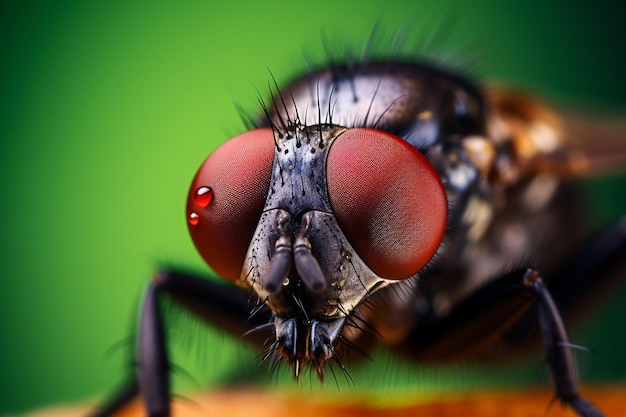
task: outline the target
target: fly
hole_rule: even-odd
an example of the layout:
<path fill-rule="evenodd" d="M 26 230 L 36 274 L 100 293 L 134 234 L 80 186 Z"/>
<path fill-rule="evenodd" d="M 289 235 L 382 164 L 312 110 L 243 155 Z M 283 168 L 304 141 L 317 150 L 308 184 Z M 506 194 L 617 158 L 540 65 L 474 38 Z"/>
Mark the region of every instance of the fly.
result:
<path fill-rule="evenodd" d="M 462 77 L 426 63 L 374 61 L 333 66 L 309 73 L 278 90 L 253 128 L 229 140 L 212 153 L 200 168 L 190 187 L 186 213 L 190 235 L 203 258 L 219 276 L 237 285 L 222 285 L 176 269 L 157 272 L 145 295 L 138 345 L 138 373 L 124 394 L 131 396 L 141 391 L 149 416 L 170 415 L 169 365 L 158 298 L 164 293 L 202 318 L 237 336 L 247 332 L 251 341 L 265 352 L 261 357 L 288 362 L 297 378 L 307 366 L 323 380 L 329 361 L 346 371 L 340 359 L 345 349 L 364 353 L 375 341 L 416 360 L 429 362 L 485 358 L 513 351 L 538 327 L 557 398 L 583 416 L 602 416 L 598 408 L 579 394 L 570 343 L 562 320 L 575 312 L 579 300 L 606 284 L 623 263 L 626 255 L 626 224 L 624 220 L 586 241 L 570 226 L 581 220 L 573 209 L 572 187 L 565 179 L 591 174 L 602 168 L 617 168 L 626 158 L 621 146 L 592 151 L 568 142 L 567 126 L 541 102 L 517 92 L 483 88 Z M 606 154 L 612 153 L 611 163 L 599 163 Z"/>

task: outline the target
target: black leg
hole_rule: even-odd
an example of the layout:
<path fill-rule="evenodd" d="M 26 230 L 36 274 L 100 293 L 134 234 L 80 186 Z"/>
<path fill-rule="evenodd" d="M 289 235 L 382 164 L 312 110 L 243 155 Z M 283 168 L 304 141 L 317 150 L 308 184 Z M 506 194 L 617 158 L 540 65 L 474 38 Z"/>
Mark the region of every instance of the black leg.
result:
<path fill-rule="evenodd" d="M 239 338 L 254 328 L 261 327 L 269 322 L 271 318 L 271 310 L 259 301 L 257 295 L 228 283 L 219 283 L 209 279 L 201 278 L 196 275 L 181 271 L 173 270 L 157 272 L 154 281 L 161 291 L 169 296 L 176 302 L 203 320 L 226 332 L 235 337 Z M 243 339 L 259 348 L 263 347 L 268 334 L 263 332 L 252 332 Z"/>
<path fill-rule="evenodd" d="M 525 268 L 520 268 L 495 279 L 473 293 L 451 310 L 446 316 L 417 324 L 400 349 L 406 353 L 421 360 L 440 361 L 481 358 L 490 351 L 514 324 L 527 313 L 531 307 L 535 306 L 546 352 L 546 359 L 550 369 L 557 398 L 574 409 L 580 416 L 587 417 L 604 415 L 589 402 L 578 394 L 578 384 L 574 369 L 574 363 L 567 334 L 559 313 L 543 281 L 536 270 Z"/>
<path fill-rule="evenodd" d="M 159 288 L 156 283 L 151 283 L 146 292 L 142 308 L 137 355 L 138 361 L 138 373 L 139 387 L 145 403 L 147 412 L 150 417 L 165 417 L 170 415 L 169 361 L 167 355 L 163 322 L 158 304 Z"/>
<path fill-rule="evenodd" d="M 546 352 L 546 361 L 550 369 L 557 398 L 563 403 L 570 406 L 580 415 L 584 417 L 600 416 L 604 415 L 587 400 L 578 394 L 578 383 L 575 371 L 575 367 L 566 331 L 557 308 L 542 280 L 537 272 L 529 269 L 524 276 L 524 284 L 533 290 L 536 297 L 540 325 Z"/>
<path fill-rule="evenodd" d="M 120 410 L 140 393 L 143 397 L 149 417 L 170 416 L 169 362 L 167 355 L 165 332 L 159 301 L 162 296 L 166 295 L 202 319 L 237 337 L 242 336 L 246 331 L 256 327 L 264 328 L 270 319 L 269 310 L 262 305 L 249 305 L 247 293 L 233 285 L 218 284 L 214 281 L 181 271 L 165 270 L 157 273 L 147 289 L 142 307 L 138 342 L 137 347 L 138 375 L 131 377 L 131 381 L 96 412 L 94 416 L 109 416 Z M 261 347 L 267 336 L 258 331 L 245 339 Z M 249 314 L 252 308 L 255 314 Z"/>

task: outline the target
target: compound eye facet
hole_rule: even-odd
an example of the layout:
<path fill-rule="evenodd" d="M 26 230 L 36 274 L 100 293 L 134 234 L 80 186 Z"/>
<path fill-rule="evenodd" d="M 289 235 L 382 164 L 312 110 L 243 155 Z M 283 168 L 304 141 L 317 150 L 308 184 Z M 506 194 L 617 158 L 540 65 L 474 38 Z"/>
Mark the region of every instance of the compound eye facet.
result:
<path fill-rule="evenodd" d="M 447 223 L 448 205 L 446 194 L 440 178 L 432 165 L 418 150 L 402 139 L 390 133 L 372 129 L 356 128 L 346 131 L 332 143 L 327 162 L 327 179 L 329 198 L 338 223 L 359 256 L 374 272 L 385 279 L 398 280 L 408 278 L 422 269 L 430 260 L 442 242 Z"/>
<path fill-rule="evenodd" d="M 234 281 L 239 278 L 247 251 L 263 209 L 271 178 L 275 147 L 272 129 L 263 128 L 249 131 L 232 138 L 214 151 L 205 161 L 198 171 L 191 185 L 187 202 L 187 221 L 192 240 L 202 256 L 215 272 L 227 280 Z"/>

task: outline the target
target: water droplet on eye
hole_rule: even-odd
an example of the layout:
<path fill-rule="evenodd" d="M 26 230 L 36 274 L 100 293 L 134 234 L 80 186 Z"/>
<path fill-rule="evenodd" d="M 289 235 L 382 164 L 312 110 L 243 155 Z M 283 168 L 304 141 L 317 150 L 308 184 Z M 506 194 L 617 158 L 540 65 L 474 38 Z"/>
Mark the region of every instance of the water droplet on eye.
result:
<path fill-rule="evenodd" d="M 199 216 L 197 213 L 193 212 L 191 213 L 190 213 L 188 217 L 188 221 L 190 225 L 195 226 L 198 224 L 199 220 Z"/>
<path fill-rule="evenodd" d="M 195 203 L 200 207 L 204 208 L 208 206 L 212 200 L 213 196 L 213 191 L 210 187 L 202 186 L 196 190 L 193 198 Z"/>

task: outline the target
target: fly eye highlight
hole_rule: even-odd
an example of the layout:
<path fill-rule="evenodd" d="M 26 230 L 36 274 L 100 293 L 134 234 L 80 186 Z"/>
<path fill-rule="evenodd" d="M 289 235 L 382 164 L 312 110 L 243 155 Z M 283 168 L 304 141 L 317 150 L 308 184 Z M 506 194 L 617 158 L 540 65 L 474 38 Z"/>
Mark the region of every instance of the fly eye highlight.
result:
<path fill-rule="evenodd" d="M 389 133 L 372 129 L 357 128 L 346 131 L 333 142 L 327 161 L 327 179 L 329 198 L 338 223 L 355 250 L 367 265 L 378 275 L 386 279 L 397 280 L 408 278 L 416 273 L 428 263 L 442 242 L 447 223 L 448 207 L 447 199 L 441 179 L 431 164 L 419 151 L 402 139 Z"/>
<path fill-rule="evenodd" d="M 270 128 L 252 130 L 236 136 L 216 149 L 205 161 L 198 171 L 191 185 L 187 201 L 187 222 L 192 239 L 200 254 L 216 273 L 230 281 L 234 281 L 238 279 L 242 269 L 246 253 L 262 212 L 270 182 L 275 149 L 273 134 Z"/>

